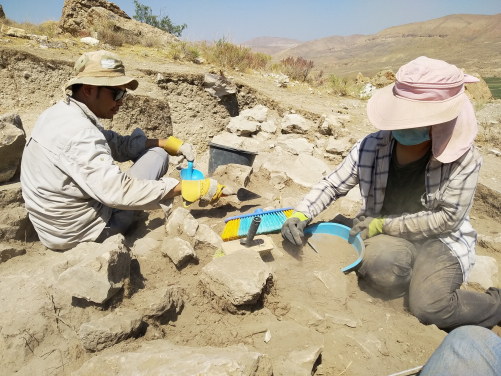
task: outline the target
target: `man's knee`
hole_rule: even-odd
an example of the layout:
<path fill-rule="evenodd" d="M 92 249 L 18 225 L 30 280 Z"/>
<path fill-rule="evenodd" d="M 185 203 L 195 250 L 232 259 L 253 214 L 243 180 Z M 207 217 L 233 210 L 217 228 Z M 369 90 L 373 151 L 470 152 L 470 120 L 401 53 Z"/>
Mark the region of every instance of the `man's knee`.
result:
<path fill-rule="evenodd" d="M 358 275 L 369 283 L 375 288 L 384 292 L 401 295 L 406 291 L 412 276 L 412 267 L 414 260 L 415 249 L 413 244 L 404 239 L 383 235 L 379 235 L 366 241 L 366 248 L 362 264 L 358 271 Z"/>
<path fill-rule="evenodd" d="M 155 153 L 157 154 L 160 161 L 159 165 L 161 165 L 161 175 L 163 175 L 167 173 L 169 162 L 169 155 L 163 148 L 159 147 L 155 147 L 150 149 L 150 151 Z"/>

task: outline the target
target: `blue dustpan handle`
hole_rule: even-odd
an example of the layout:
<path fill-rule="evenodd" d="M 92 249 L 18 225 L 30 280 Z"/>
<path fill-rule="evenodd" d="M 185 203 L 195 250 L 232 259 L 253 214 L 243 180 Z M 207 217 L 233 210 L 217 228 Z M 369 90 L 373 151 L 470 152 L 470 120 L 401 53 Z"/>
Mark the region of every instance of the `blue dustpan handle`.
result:
<path fill-rule="evenodd" d="M 186 180 L 192 180 L 193 168 L 193 161 L 188 161 L 188 165 L 187 178 Z"/>

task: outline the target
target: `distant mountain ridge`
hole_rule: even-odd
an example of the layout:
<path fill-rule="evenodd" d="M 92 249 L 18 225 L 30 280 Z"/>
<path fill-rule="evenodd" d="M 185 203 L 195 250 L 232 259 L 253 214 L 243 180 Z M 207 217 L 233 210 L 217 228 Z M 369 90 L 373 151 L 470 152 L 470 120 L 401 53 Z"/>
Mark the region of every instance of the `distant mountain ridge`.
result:
<path fill-rule="evenodd" d="M 501 75 L 501 13 L 494 15 L 481 15 L 461 14 L 451 15 L 427 21 L 408 24 L 388 28 L 371 35 L 332 36 L 305 42 L 274 54 L 273 58 L 278 60 L 288 56 L 300 56 L 315 61 L 316 68 L 323 69 L 327 72 L 347 76 L 353 76 L 360 72 L 366 75 L 371 75 L 383 69 L 395 70 L 407 62 L 421 55 L 445 60 L 469 71 L 475 71 L 485 76 L 494 75 Z"/>
<path fill-rule="evenodd" d="M 258 52 L 266 53 L 272 55 L 281 51 L 288 49 L 293 48 L 304 42 L 302 41 L 288 38 L 272 37 L 258 37 L 242 43 L 244 45 L 252 48 L 253 51 Z"/>

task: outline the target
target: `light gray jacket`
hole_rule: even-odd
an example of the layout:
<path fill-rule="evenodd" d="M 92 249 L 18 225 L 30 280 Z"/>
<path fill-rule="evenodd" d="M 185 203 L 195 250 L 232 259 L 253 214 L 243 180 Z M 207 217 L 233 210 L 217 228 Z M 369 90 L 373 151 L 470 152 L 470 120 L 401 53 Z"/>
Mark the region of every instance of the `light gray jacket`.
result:
<path fill-rule="evenodd" d="M 21 173 L 22 193 L 29 216 L 43 244 L 52 249 L 68 249 L 76 246 L 79 242 L 94 241 L 100 234 L 110 218 L 113 208 L 134 210 L 159 208 L 168 209 L 172 204 L 172 199 L 164 198 L 179 182 L 172 178 L 163 178 L 159 181 L 142 180 L 134 178 L 121 171 L 114 161 L 135 160 L 145 149 L 146 135 L 138 128 L 129 136 L 121 136 L 112 131 L 105 130 L 97 118 L 85 105 L 70 98 L 69 102 L 61 101 L 41 114 L 26 145 L 22 160 Z"/>

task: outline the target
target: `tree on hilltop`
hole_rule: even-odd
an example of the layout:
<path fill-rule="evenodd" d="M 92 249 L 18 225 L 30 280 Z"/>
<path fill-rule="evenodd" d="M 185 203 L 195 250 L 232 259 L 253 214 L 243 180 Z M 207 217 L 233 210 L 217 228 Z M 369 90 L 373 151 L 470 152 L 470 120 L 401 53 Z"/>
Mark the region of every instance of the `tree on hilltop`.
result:
<path fill-rule="evenodd" d="M 182 32 L 187 26 L 186 24 L 178 25 L 174 25 L 168 16 L 161 17 L 161 13 L 159 16 L 153 15 L 151 7 L 144 5 L 140 3 L 136 0 L 134 0 L 135 8 L 135 15 L 132 17 L 137 21 L 145 23 L 160 29 L 168 32 L 180 38 Z"/>

